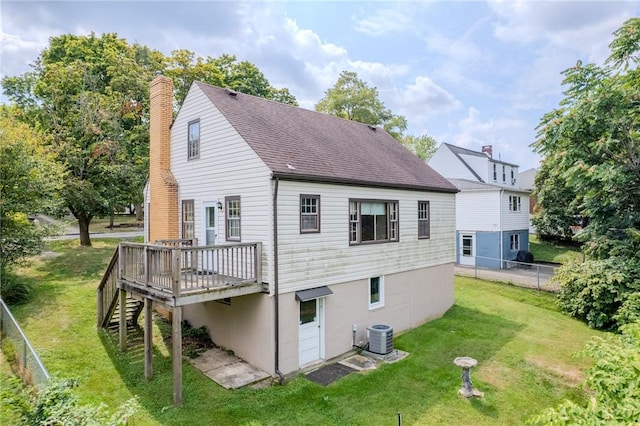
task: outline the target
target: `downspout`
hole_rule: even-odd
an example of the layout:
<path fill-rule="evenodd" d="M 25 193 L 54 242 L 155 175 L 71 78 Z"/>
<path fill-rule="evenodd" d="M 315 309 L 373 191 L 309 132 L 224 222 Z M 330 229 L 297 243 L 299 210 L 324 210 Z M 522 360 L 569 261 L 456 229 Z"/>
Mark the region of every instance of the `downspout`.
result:
<path fill-rule="evenodd" d="M 274 290 L 275 294 L 274 301 L 275 314 L 274 319 L 274 326 L 275 330 L 274 337 L 275 350 L 274 355 L 274 369 L 279 378 L 279 383 L 280 385 L 284 384 L 285 379 L 283 374 L 279 369 L 279 299 L 278 254 L 277 207 L 277 202 L 279 182 L 279 178 L 275 176 L 275 183 L 273 195 L 273 258 L 274 270 L 273 274 Z"/>

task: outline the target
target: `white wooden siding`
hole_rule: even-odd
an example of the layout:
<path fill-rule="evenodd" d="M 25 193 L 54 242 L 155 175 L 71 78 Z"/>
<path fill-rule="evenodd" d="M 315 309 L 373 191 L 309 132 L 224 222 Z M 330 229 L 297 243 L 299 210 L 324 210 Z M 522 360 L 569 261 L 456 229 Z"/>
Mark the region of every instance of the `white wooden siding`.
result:
<path fill-rule="evenodd" d="M 460 159 L 453 154 L 449 148 L 442 144 L 436 152 L 428 162 L 428 165 L 441 175 L 449 179 L 467 179 L 477 181 L 477 177 L 460 161 Z"/>
<path fill-rule="evenodd" d="M 463 231 L 500 231 L 500 189 L 497 190 L 467 191 L 462 191 L 456 194 L 456 229 Z"/>
<path fill-rule="evenodd" d="M 453 194 L 366 188 L 361 187 L 281 181 L 278 200 L 279 260 L 279 278 L 281 293 L 324 285 L 328 285 L 449 263 L 455 261 L 455 203 Z M 399 204 L 399 242 L 358 245 L 349 246 L 349 198 L 397 200 Z M 321 198 L 321 232 L 314 234 L 299 234 L 299 194 L 319 194 Z M 418 240 L 417 205 L 418 200 L 430 200 L 431 226 L 431 239 Z"/>
<path fill-rule="evenodd" d="M 521 230 L 529 228 L 529 197 L 527 194 L 519 192 L 504 191 L 502 197 L 501 203 L 502 217 L 502 230 Z M 521 199 L 521 212 L 514 212 L 509 210 L 509 196 L 519 196 Z"/>
<path fill-rule="evenodd" d="M 192 86 L 172 127 L 171 134 L 171 166 L 173 173 L 179 184 L 179 200 L 193 199 L 195 212 L 194 225 L 196 236 L 202 243 L 203 216 L 203 202 L 224 202 L 225 196 L 241 196 L 241 242 L 263 242 L 263 252 L 268 253 L 263 259 L 263 281 L 270 282 L 271 269 L 266 266 L 272 250 L 271 246 L 272 225 L 270 217 L 272 203 L 271 190 L 270 171 L 254 152 L 197 86 Z M 200 118 L 200 154 L 198 159 L 187 160 L 187 132 L 188 122 Z M 219 211 L 218 224 L 219 243 L 225 243 L 225 211 Z"/>
<path fill-rule="evenodd" d="M 481 157 L 474 155 L 470 155 L 460 154 L 460 156 L 476 173 L 485 183 L 492 182 L 489 180 L 488 169 L 489 159 L 487 156 Z M 473 180 L 479 180 L 474 177 Z"/>

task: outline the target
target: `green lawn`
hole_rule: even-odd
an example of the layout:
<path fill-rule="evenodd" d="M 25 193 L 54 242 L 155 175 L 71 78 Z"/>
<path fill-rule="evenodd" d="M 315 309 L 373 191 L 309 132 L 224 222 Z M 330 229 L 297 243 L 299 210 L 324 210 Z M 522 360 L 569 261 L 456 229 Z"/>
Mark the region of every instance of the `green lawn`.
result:
<path fill-rule="evenodd" d="M 284 385 L 258 390 L 226 391 L 195 370 L 185 361 L 183 365 L 184 407 L 177 409 L 172 406 L 172 378 L 170 353 L 156 327 L 154 353 L 154 380 L 144 381 L 142 348 L 139 344 L 123 355 L 116 348 L 117 337 L 98 331 L 95 326 L 95 289 L 115 247 L 114 240 L 94 240 L 94 248 L 81 248 L 73 241 L 51 242 L 51 249 L 62 254 L 39 261 L 21 272 L 38 283 L 33 301 L 12 309 L 51 374 L 81 378 L 82 382 L 77 390 L 83 402 L 97 403 L 102 402 L 114 407 L 137 394 L 142 408 L 133 421 L 134 425 L 237 425 L 396 425 L 399 411 L 405 425 L 462 424 L 485 425 L 520 424 L 533 415 L 565 398 L 582 401 L 585 397 L 578 385 L 590 360 L 571 357 L 590 337 L 599 333 L 556 311 L 552 295 L 468 278 L 456 277 L 456 299 L 454 307 L 442 318 L 395 337 L 394 346 L 410 353 L 408 358 L 367 373 L 352 374 L 325 388 L 300 377 Z M 480 362 L 472 373 L 473 385 L 485 393 L 485 398 L 467 400 L 456 394 L 460 384 L 460 369 L 451 362 L 458 356 L 472 356 Z"/>
<path fill-rule="evenodd" d="M 530 246 L 530 250 L 534 256 L 534 261 L 542 261 L 560 263 L 566 263 L 572 260 L 576 260 L 580 261 L 584 258 L 579 246 L 565 245 L 554 243 L 540 241 L 535 234 L 530 234 L 529 242 Z"/>

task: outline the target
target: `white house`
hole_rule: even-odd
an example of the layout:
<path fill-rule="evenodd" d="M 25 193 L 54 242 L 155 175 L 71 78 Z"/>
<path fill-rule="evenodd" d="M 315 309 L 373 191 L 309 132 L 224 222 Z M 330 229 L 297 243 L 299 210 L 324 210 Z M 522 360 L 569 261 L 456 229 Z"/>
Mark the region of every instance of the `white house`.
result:
<path fill-rule="evenodd" d="M 367 328 L 375 324 L 387 324 L 396 334 L 443 315 L 453 305 L 453 284 L 456 188 L 406 149 L 382 129 L 196 82 L 192 85 L 176 117 L 172 122 L 172 80 L 159 75 L 152 84 L 150 178 L 146 193 L 146 243 L 174 239 L 197 239 L 198 245 L 216 248 L 194 248 L 191 252 L 190 277 L 201 287 L 200 293 L 187 296 L 185 288 L 172 298 L 157 296 L 195 326 L 206 325 L 214 342 L 273 375 L 286 375 L 330 359 L 367 343 Z M 231 276 L 233 272 L 221 272 L 229 262 L 236 265 L 244 254 L 220 256 L 221 251 L 249 247 L 258 250 L 258 264 L 249 267 L 254 283 L 213 288 L 204 282 L 220 275 Z M 137 281 L 131 278 L 125 288 L 136 291 Z M 177 255 L 163 263 L 182 261 Z M 174 290 L 180 277 L 175 274 Z"/>
<path fill-rule="evenodd" d="M 473 265 L 492 268 L 502 268 L 509 265 L 505 260 L 515 260 L 520 250 L 529 250 L 529 190 L 520 189 L 518 179 L 518 165 L 494 159 L 491 146 L 484 146 L 480 152 L 442 143 L 428 163 L 435 170 L 447 178 L 460 191 L 456 196 L 456 262 L 462 265 Z"/>

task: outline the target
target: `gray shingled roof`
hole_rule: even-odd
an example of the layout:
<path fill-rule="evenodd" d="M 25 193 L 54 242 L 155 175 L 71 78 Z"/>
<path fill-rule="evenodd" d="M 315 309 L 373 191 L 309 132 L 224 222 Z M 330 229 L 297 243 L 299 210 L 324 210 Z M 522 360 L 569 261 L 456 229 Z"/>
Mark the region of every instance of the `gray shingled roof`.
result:
<path fill-rule="evenodd" d="M 475 151 L 465 148 L 460 147 L 446 143 L 444 143 L 453 153 L 457 155 L 461 154 L 480 157 L 485 158 L 490 158 L 484 152 Z M 518 165 L 493 158 L 489 159 L 494 162 L 515 167 L 518 167 Z M 465 160 L 460 159 L 463 161 Z"/>
<path fill-rule="evenodd" d="M 289 179 L 339 183 L 396 188 L 427 190 L 442 192 L 457 192 L 455 186 L 414 155 L 382 129 L 257 97 L 227 90 L 196 81 L 198 86 L 262 160 L 271 170 L 274 177 Z"/>
<path fill-rule="evenodd" d="M 462 179 L 452 178 L 448 179 L 458 190 L 463 191 L 474 191 L 478 190 L 497 191 L 502 190 L 510 192 L 523 193 L 529 193 L 530 191 L 520 188 L 503 187 L 503 186 L 493 184 L 489 184 L 477 181 L 466 179 Z"/>

